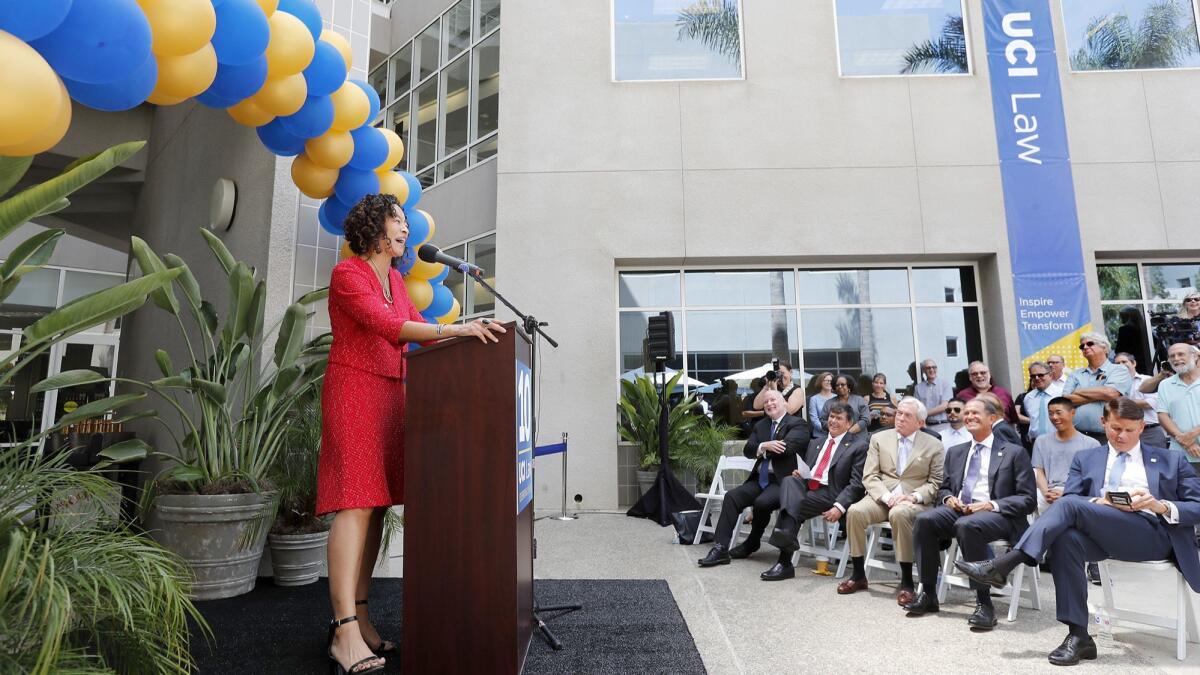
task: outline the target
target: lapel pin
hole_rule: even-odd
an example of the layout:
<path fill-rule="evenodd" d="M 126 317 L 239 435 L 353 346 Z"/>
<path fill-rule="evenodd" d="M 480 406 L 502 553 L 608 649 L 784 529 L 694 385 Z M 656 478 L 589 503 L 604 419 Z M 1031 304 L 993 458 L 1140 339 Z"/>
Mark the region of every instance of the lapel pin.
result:
<path fill-rule="evenodd" d="M 1152 458 L 1150 459 L 1151 463 L 1155 463 L 1157 462 L 1157 458 Z"/>

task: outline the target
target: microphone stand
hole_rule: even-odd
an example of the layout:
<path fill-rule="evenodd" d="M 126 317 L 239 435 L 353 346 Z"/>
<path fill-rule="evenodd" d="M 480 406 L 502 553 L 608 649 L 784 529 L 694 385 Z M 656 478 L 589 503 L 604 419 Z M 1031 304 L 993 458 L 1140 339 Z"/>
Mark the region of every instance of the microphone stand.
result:
<path fill-rule="evenodd" d="M 538 378 L 538 336 L 543 337 L 555 349 L 560 345 L 541 328 L 550 324 L 538 320 L 532 315 L 524 314 L 483 279 L 482 270 L 463 264 L 456 268 L 466 276 L 473 279 L 491 293 L 520 319 L 525 333 L 529 336 L 531 344 L 530 369 L 531 373 L 531 432 L 534 447 L 536 447 L 538 424 L 537 406 Z M 560 612 L 564 614 L 583 609 L 583 604 L 568 604 L 542 607 L 537 604 L 535 591 L 533 618 L 539 633 L 549 646 L 556 651 L 562 650 L 563 645 L 547 625 L 541 614 L 549 612 Z M 535 536 L 533 554 L 536 559 L 537 546 Z M 537 580 L 531 580 L 535 588 Z M 536 492 L 532 502 L 536 502 Z"/>

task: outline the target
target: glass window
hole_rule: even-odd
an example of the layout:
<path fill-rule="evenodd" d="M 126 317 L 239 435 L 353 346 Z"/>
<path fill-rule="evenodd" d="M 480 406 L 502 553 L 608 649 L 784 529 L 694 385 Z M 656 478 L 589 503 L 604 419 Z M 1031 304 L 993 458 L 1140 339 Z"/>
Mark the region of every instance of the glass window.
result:
<path fill-rule="evenodd" d="M 736 0 L 614 0 L 613 77 L 617 81 L 711 79 L 739 79 L 743 77 L 740 14 L 740 3 Z"/>
<path fill-rule="evenodd" d="M 750 310 L 690 311 L 686 313 L 688 344 L 688 369 L 690 377 L 709 384 L 742 371 L 769 365 L 773 357 L 785 357 L 797 366 L 798 346 L 795 310 Z M 798 372 L 793 377 L 800 381 Z"/>
<path fill-rule="evenodd" d="M 62 303 L 65 304 L 86 295 L 115 286 L 123 282 L 124 278 L 120 276 L 73 271 L 67 271 L 64 284 Z"/>
<path fill-rule="evenodd" d="M 495 234 L 467 243 L 467 249 L 468 261 L 482 268 L 485 272 L 485 278 L 489 285 L 494 285 L 495 279 L 495 249 L 496 243 Z M 475 281 L 468 286 L 467 293 L 467 307 L 472 314 L 486 312 L 492 312 L 495 308 L 495 302 L 493 294 Z"/>
<path fill-rule="evenodd" d="M 1102 301 L 1117 300 L 1134 300 L 1141 299 L 1141 289 L 1136 265 L 1100 265 L 1097 269 L 1099 287 Z"/>
<path fill-rule="evenodd" d="M 1191 0 L 1061 0 L 1069 61 L 1073 71 L 1182 68 L 1200 66 L 1200 44 L 1198 40 L 1195 9 Z"/>
<path fill-rule="evenodd" d="M 440 19 L 431 24 L 416 40 L 416 53 L 414 57 L 417 64 L 417 82 L 423 80 L 438 69 L 439 61 L 439 41 Z"/>
<path fill-rule="evenodd" d="M 451 272 L 449 276 L 444 280 L 443 284 L 453 292 L 455 298 L 459 299 L 460 307 L 463 309 L 462 314 L 466 314 L 467 303 L 465 296 L 465 286 L 464 275 Z M 462 260 L 466 260 L 466 249 L 465 244 L 452 247 L 445 247 L 444 252 L 451 256 Z"/>
<path fill-rule="evenodd" d="M 480 43 L 473 51 L 477 106 L 475 138 L 480 138 L 498 129 L 499 69 L 499 35 L 497 34 Z"/>
<path fill-rule="evenodd" d="M 412 80 L 412 43 L 407 43 L 390 59 L 390 69 L 392 74 L 393 86 L 392 92 L 393 96 L 399 96 L 407 93 L 410 88 Z"/>
<path fill-rule="evenodd" d="M 1187 295 L 1196 291 L 1200 284 L 1200 264 L 1178 264 L 1156 265 L 1145 264 L 1143 268 L 1144 279 L 1149 299 L 1156 300 L 1167 300 L 1171 302 L 1178 303 Z"/>
<path fill-rule="evenodd" d="M 476 38 L 481 37 L 499 26 L 500 22 L 501 3 L 500 0 L 479 0 L 478 17 L 478 23 L 479 29 Z"/>
<path fill-rule="evenodd" d="M 887 269 L 883 270 L 819 270 L 801 271 L 799 279 L 800 303 L 808 305 L 829 305 L 893 303 L 905 303 L 909 300 L 907 271 L 903 269 Z"/>
<path fill-rule="evenodd" d="M 496 155 L 498 146 L 498 134 L 495 134 L 486 141 L 477 144 L 472 148 L 473 164 L 487 159 Z"/>
<path fill-rule="evenodd" d="M 471 39 L 471 0 L 459 0 L 443 17 L 444 31 L 444 41 L 446 52 L 443 62 L 448 62 L 470 47 Z"/>
<path fill-rule="evenodd" d="M 436 160 L 438 84 L 436 76 L 416 89 L 416 125 L 414 143 L 407 147 L 414 150 L 414 170 L 419 172 L 433 165 Z"/>
<path fill-rule="evenodd" d="M 619 316 L 618 325 L 621 365 L 621 377 L 628 379 L 644 374 L 643 341 L 646 335 L 647 319 L 659 312 L 622 312 Z M 674 370 L 679 370 L 683 368 L 682 327 L 682 319 L 680 311 L 672 311 L 675 329 L 674 337 L 676 358 L 666 362 L 667 367 Z"/>
<path fill-rule="evenodd" d="M 440 179 L 444 179 L 449 178 L 461 172 L 467 168 L 467 152 L 464 151 L 444 161 L 439 165 Z"/>
<path fill-rule="evenodd" d="M 966 370 L 971 360 L 982 360 L 982 343 L 978 311 L 977 307 L 918 307 L 916 311 L 916 323 L 919 352 L 917 361 L 931 357 L 938 365 L 940 374 L 953 383 L 955 373 Z M 893 390 L 914 382 L 913 378 L 907 374 L 903 380 L 895 380 L 889 377 L 889 388 Z"/>
<path fill-rule="evenodd" d="M 465 147 L 468 141 L 469 117 L 469 100 L 470 64 L 469 59 L 464 57 L 445 68 L 441 76 L 443 91 L 442 95 L 444 116 L 444 146 L 442 156 L 447 156 Z"/>
<path fill-rule="evenodd" d="M 620 273 L 618 283 L 619 307 L 669 307 L 681 305 L 680 286 L 680 278 L 678 272 L 660 272 L 638 273 Z"/>
<path fill-rule="evenodd" d="M 840 72 L 844 76 L 874 76 L 916 74 L 962 74 L 970 71 L 961 0 L 923 0 L 916 2 L 900 0 L 835 0 Z"/>
<path fill-rule="evenodd" d="M 116 356 L 116 349 L 115 345 L 87 344 L 67 344 L 64 348 L 59 372 L 74 370 L 91 370 L 105 377 L 113 376 L 112 366 Z M 105 381 L 60 389 L 57 394 L 57 401 L 52 419 L 56 422 L 69 410 L 73 410 L 77 407 L 110 396 L 111 383 Z M 68 406 L 69 401 L 75 405 Z"/>
<path fill-rule="evenodd" d="M 20 282 L 10 295 L 3 301 L 5 305 L 20 305 L 28 307 L 47 308 L 53 308 L 57 305 L 60 269 L 43 268 L 34 270 L 22 276 Z"/>
<path fill-rule="evenodd" d="M 773 305 L 794 304 L 794 276 L 791 270 L 769 271 L 707 271 L 687 272 L 684 277 L 688 306 L 721 305 Z"/>
<path fill-rule="evenodd" d="M 919 303 L 962 302 L 977 302 L 973 268 L 962 267 L 960 268 L 916 268 L 912 270 L 915 301 Z"/>
<path fill-rule="evenodd" d="M 888 377 L 889 389 L 901 388 L 911 381 L 907 374 L 910 365 L 914 362 L 914 353 L 911 310 L 907 308 L 885 308 L 881 309 L 835 309 L 801 310 L 801 326 L 804 350 L 804 367 L 806 371 L 815 372 L 826 370 L 836 373 L 850 374 L 860 378 L 856 394 L 865 395 L 870 392 L 869 382 L 872 374 L 882 372 Z"/>
<path fill-rule="evenodd" d="M 406 95 L 397 101 L 391 108 L 391 120 L 392 128 L 402 141 L 406 150 L 400 164 L 402 169 L 408 166 L 410 158 L 413 153 L 408 150 L 411 147 L 409 134 L 410 128 L 410 98 Z"/>
<path fill-rule="evenodd" d="M 380 63 L 368 76 L 368 84 L 375 90 L 381 101 L 385 103 L 390 101 L 387 90 L 388 84 L 388 68 L 387 63 Z"/>

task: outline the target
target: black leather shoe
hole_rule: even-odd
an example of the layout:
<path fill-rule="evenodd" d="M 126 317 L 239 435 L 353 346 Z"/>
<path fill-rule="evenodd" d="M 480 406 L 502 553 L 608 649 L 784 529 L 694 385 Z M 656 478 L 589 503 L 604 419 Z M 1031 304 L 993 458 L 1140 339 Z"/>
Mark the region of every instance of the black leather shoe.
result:
<path fill-rule="evenodd" d="M 1089 636 L 1068 635 L 1056 650 L 1051 652 L 1048 657 L 1050 663 L 1056 665 L 1076 665 L 1081 660 L 1093 660 L 1097 658 L 1097 648 L 1093 639 Z"/>
<path fill-rule="evenodd" d="M 698 565 L 702 567 L 710 567 L 730 564 L 731 560 L 731 555 L 724 545 L 718 544 L 710 549 L 710 550 L 704 558 L 698 560 Z"/>
<path fill-rule="evenodd" d="M 1097 563 L 1088 563 L 1086 567 L 1086 571 L 1088 579 L 1094 585 L 1101 587 L 1102 583 Z"/>
<path fill-rule="evenodd" d="M 777 563 L 766 571 L 761 574 L 760 578 L 765 581 L 776 581 L 794 578 L 795 574 L 794 568 L 791 564 Z"/>
<path fill-rule="evenodd" d="M 903 606 L 904 610 L 913 616 L 920 616 L 929 613 L 935 613 L 940 611 L 940 607 L 935 594 L 930 593 L 920 592 L 912 602 Z"/>
<path fill-rule="evenodd" d="M 995 615 L 994 605 L 977 603 L 974 612 L 968 619 L 968 623 L 971 628 L 975 630 L 990 631 L 998 624 Z"/>
<path fill-rule="evenodd" d="M 956 560 L 954 564 L 957 569 L 974 581 L 990 585 L 994 588 L 1003 588 L 1007 583 L 1007 576 L 996 569 L 993 561 L 969 562 L 962 560 Z"/>
<path fill-rule="evenodd" d="M 760 548 L 760 544 L 756 541 L 751 545 L 749 541 L 746 541 L 730 549 L 728 553 L 729 557 L 735 559 L 746 559 Z"/>
<path fill-rule="evenodd" d="M 796 533 L 789 529 L 775 528 L 772 533 L 768 541 L 769 544 L 783 551 L 794 551 L 800 547 Z"/>

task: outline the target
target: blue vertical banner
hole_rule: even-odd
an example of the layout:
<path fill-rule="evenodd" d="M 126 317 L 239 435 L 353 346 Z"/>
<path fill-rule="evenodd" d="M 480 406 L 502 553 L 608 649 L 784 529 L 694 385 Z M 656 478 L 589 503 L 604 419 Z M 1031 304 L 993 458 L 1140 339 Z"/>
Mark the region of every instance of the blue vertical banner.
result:
<path fill-rule="evenodd" d="M 1079 334 L 1091 330 L 1083 257 L 1049 0 L 983 0 L 987 54 L 1016 304 L 1020 350 L 1025 371 L 1031 361 L 1043 359 L 1053 353 L 1063 355 L 1069 364 L 1081 363 L 1077 348 Z"/>
<path fill-rule="evenodd" d="M 531 370 L 529 366 L 518 359 L 516 365 L 516 513 L 520 514 L 532 501 L 533 482 L 533 464 L 534 454 L 532 432 L 532 393 Z"/>

